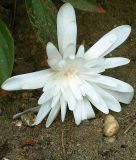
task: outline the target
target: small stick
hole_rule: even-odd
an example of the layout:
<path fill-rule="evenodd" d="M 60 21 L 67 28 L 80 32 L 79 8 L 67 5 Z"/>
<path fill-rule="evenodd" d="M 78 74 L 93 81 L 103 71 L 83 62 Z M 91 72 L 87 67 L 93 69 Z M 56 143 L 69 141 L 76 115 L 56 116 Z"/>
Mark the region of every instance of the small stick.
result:
<path fill-rule="evenodd" d="M 40 106 L 35 107 L 31 108 L 30 108 L 22 112 L 18 113 L 13 116 L 13 119 L 19 118 L 21 115 L 27 113 L 31 111 L 34 112 L 34 113 L 39 111 Z"/>
<path fill-rule="evenodd" d="M 66 160 L 66 155 L 64 143 L 64 132 L 62 130 L 61 139 L 62 151 L 63 151 L 64 159 Z"/>
<path fill-rule="evenodd" d="M 124 134 L 128 134 L 126 133 L 133 127 L 136 122 L 136 118 L 127 128 L 124 132 Z"/>

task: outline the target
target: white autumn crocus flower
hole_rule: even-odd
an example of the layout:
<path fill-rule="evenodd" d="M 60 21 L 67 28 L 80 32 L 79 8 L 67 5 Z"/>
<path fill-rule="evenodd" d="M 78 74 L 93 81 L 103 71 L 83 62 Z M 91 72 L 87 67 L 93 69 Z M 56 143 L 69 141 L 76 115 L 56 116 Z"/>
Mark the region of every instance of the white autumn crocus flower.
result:
<path fill-rule="evenodd" d="M 119 57 L 109 58 L 104 57 L 116 48 L 126 40 L 129 35 L 131 31 L 131 27 L 127 25 L 123 25 L 116 28 L 112 30 L 101 38 L 98 42 L 94 44 L 91 48 L 86 51 L 83 45 L 80 46 L 76 52 L 77 27 L 76 22 L 75 12 L 73 7 L 69 3 L 65 3 L 60 9 L 57 16 L 57 30 L 59 51 L 50 41 L 47 45 L 48 65 L 49 63 L 50 68 L 42 71 L 25 74 L 12 77 L 7 80 L 1 85 L 4 90 L 19 90 L 34 89 L 43 88 L 43 93 L 40 98 L 38 102 L 40 108 L 36 108 L 28 109 L 33 111 L 38 109 L 38 113 L 34 125 L 38 125 L 49 113 L 48 119 L 47 117 L 46 127 L 49 127 L 56 117 L 61 109 L 61 120 L 64 121 L 66 113 L 67 107 L 73 112 L 76 124 L 79 125 L 82 120 L 89 119 L 95 117 L 95 114 L 93 108 L 94 107 L 106 114 L 108 114 L 110 110 L 117 112 L 121 112 L 121 107 L 119 102 L 129 104 L 132 99 L 134 92 L 133 88 L 128 84 L 124 82 L 114 78 L 102 75 L 100 74 L 107 69 L 116 67 L 128 64 L 130 60 L 126 58 Z"/>

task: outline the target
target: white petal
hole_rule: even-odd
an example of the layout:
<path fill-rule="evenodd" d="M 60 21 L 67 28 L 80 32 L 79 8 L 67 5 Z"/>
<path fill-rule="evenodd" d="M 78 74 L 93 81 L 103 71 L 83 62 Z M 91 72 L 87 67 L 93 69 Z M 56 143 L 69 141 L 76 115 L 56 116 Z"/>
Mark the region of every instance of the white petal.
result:
<path fill-rule="evenodd" d="M 87 75 L 93 75 L 96 74 L 94 75 L 101 73 L 105 71 L 105 68 L 103 67 L 97 67 L 95 68 L 89 68 L 85 71 L 81 72 L 82 74 Z"/>
<path fill-rule="evenodd" d="M 61 118 L 62 122 L 64 122 L 66 114 L 67 108 L 67 104 L 63 97 L 61 95 L 60 99 L 61 111 Z"/>
<path fill-rule="evenodd" d="M 93 109 L 91 104 L 90 103 L 87 99 L 88 98 L 84 98 L 84 104 L 85 110 L 87 117 L 87 119 L 94 118 L 95 117 L 95 113 Z"/>
<path fill-rule="evenodd" d="M 93 88 L 90 84 L 86 83 L 84 85 L 84 89 L 87 96 L 89 100 L 89 102 L 90 100 L 92 104 L 99 110 L 106 114 L 110 113 L 109 112 L 108 106 L 107 105 L 102 98 L 97 92 L 95 89 L 96 88 Z"/>
<path fill-rule="evenodd" d="M 116 84 L 116 86 L 108 86 L 108 84 L 106 85 L 99 85 L 103 88 L 104 88 L 117 91 L 122 92 L 134 92 L 134 90 L 132 86 L 127 83 L 120 80 L 116 79 L 112 77 L 104 76 L 101 75 L 102 78 L 103 76 L 103 79 L 107 80 L 105 79 L 109 80 L 108 79 L 112 82 Z"/>
<path fill-rule="evenodd" d="M 82 76 L 86 81 L 90 81 L 89 82 L 98 84 L 103 85 L 109 87 L 117 87 L 117 85 L 113 80 L 113 79 L 107 76 L 99 75 L 94 76 L 96 75 L 91 76 L 93 75 L 89 76 L 91 75 L 84 75 Z"/>
<path fill-rule="evenodd" d="M 102 66 L 106 68 L 107 69 L 116 67 L 128 64 L 130 61 L 129 59 L 121 57 L 115 57 L 111 58 L 106 58 L 104 62 L 103 61 Z"/>
<path fill-rule="evenodd" d="M 74 76 L 73 78 L 69 78 L 68 81 L 69 86 L 73 94 L 77 100 L 82 100 L 82 95 L 80 89 L 77 85 L 79 83 L 75 83 L 76 79 L 74 79 Z"/>
<path fill-rule="evenodd" d="M 95 83 L 102 84 L 107 85 L 105 86 L 117 87 L 117 85 L 111 78 L 107 76 L 103 76 L 101 75 L 100 77 L 96 79 Z"/>
<path fill-rule="evenodd" d="M 117 37 L 115 36 L 117 35 L 111 34 L 109 36 L 105 36 L 103 37 L 89 49 L 85 54 L 85 58 L 88 59 L 94 59 L 99 57 L 105 53 L 115 42 Z"/>
<path fill-rule="evenodd" d="M 60 110 L 60 104 L 58 103 L 57 105 L 53 107 L 50 113 L 46 122 L 46 127 L 49 127 L 55 119 L 58 114 Z"/>
<path fill-rule="evenodd" d="M 57 95 L 53 97 L 51 105 L 51 109 L 52 108 L 59 102 L 60 97 L 60 93 L 58 94 Z"/>
<path fill-rule="evenodd" d="M 59 64 L 59 61 L 56 59 L 48 59 L 47 61 L 49 66 L 54 70 L 58 70 L 60 68 L 58 64 Z"/>
<path fill-rule="evenodd" d="M 85 52 L 85 50 L 84 45 L 80 45 L 80 47 L 79 47 L 77 52 L 76 57 L 83 57 L 83 56 Z"/>
<path fill-rule="evenodd" d="M 38 78 L 35 81 L 34 80 L 29 80 L 27 81 L 28 82 L 22 85 L 22 90 L 26 90 L 29 89 L 29 90 L 32 90 L 32 89 L 38 89 L 38 88 L 42 88 L 45 85 L 45 81 L 40 81 L 40 80 L 38 81 Z M 38 81 L 38 82 L 37 82 Z"/>
<path fill-rule="evenodd" d="M 75 13 L 74 9 L 72 5 L 68 3 L 65 3 L 60 9 L 57 16 L 57 27 L 58 41 L 59 49 L 61 53 L 64 57 L 67 57 L 69 53 L 70 54 L 69 56 L 71 55 L 75 55 L 76 47 L 77 28 L 76 24 L 76 20 Z M 69 52 L 66 51 L 69 50 Z"/>
<path fill-rule="evenodd" d="M 60 89 L 60 85 L 56 85 L 54 88 L 53 96 L 54 95 L 55 97 L 58 93 L 59 95 Z"/>
<path fill-rule="evenodd" d="M 34 125 L 37 125 L 41 123 L 42 121 L 47 115 L 51 109 L 50 104 L 52 103 L 50 101 L 46 103 L 42 105 L 41 105 L 40 109 L 37 115 L 35 120 Z"/>
<path fill-rule="evenodd" d="M 62 59 L 62 58 L 59 52 L 55 46 L 50 42 L 47 44 L 46 51 L 47 49 L 48 62 L 49 66 L 54 69 L 57 69 L 59 61 L 63 60 Z"/>
<path fill-rule="evenodd" d="M 50 90 L 50 89 L 55 87 L 57 83 L 57 78 L 54 73 L 53 75 L 52 73 L 52 76 L 50 76 L 47 82 L 49 83 L 46 83 L 43 89 L 43 92 Z"/>
<path fill-rule="evenodd" d="M 72 110 L 73 111 L 75 107 L 77 101 L 76 101 L 75 97 L 71 91 L 70 91 L 68 87 L 66 90 L 62 89 L 61 88 L 62 94 L 65 100 L 68 104 L 69 110 Z"/>
<path fill-rule="evenodd" d="M 62 57 L 57 49 L 54 45 L 53 43 L 49 42 L 48 42 L 46 47 L 48 59 L 54 59 L 61 60 L 62 58 Z"/>
<path fill-rule="evenodd" d="M 77 110 L 76 112 L 80 112 L 77 114 L 81 113 L 80 114 L 79 116 L 81 115 L 81 120 L 83 120 L 87 119 L 87 116 L 84 104 L 83 100 L 79 101 L 77 101 L 75 110 Z M 77 108 L 78 108 L 79 109 L 77 109 Z M 78 117 L 78 118 L 79 118 L 79 117 Z"/>
<path fill-rule="evenodd" d="M 76 75 L 72 76 L 74 77 L 73 81 L 78 85 L 82 85 L 83 82 L 82 81 L 79 77 L 79 76 Z"/>
<path fill-rule="evenodd" d="M 52 70 L 51 69 L 47 69 L 47 70 L 40 71 L 26 74 L 18 75 L 19 76 L 14 76 L 8 79 L 3 83 L 1 87 L 3 88 L 1 89 L 8 90 L 15 90 L 30 89 L 35 89 L 42 88 L 45 84 L 48 79 L 51 75 L 52 74 Z"/>
<path fill-rule="evenodd" d="M 80 107 L 77 106 L 74 110 L 73 112 L 75 120 L 75 122 L 78 126 L 80 124 L 82 119 L 81 116 L 81 111 Z"/>
<path fill-rule="evenodd" d="M 84 91 L 86 94 L 87 95 L 93 97 L 91 98 L 96 100 L 94 101 L 99 101 L 99 96 L 97 96 L 97 94 L 93 87 L 88 83 L 86 82 L 82 85 L 84 90 Z"/>
<path fill-rule="evenodd" d="M 97 90 L 98 94 L 100 94 L 102 98 L 103 98 L 107 105 L 109 109 L 116 112 L 120 112 L 121 111 L 121 107 L 117 99 L 113 96 L 107 92 L 105 92 L 107 91 L 95 85 L 95 87 Z"/>
<path fill-rule="evenodd" d="M 64 52 L 63 57 L 65 60 L 68 56 L 69 57 L 72 59 L 76 58 L 75 57 L 76 47 L 75 49 L 75 44 L 72 43 L 70 44 L 64 48 Z M 66 39 L 65 41 L 67 42 L 69 40 Z"/>
<path fill-rule="evenodd" d="M 90 59 L 85 61 L 87 62 L 83 65 L 87 68 L 93 67 L 97 67 L 101 66 L 101 63 L 102 65 L 105 60 L 104 58 L 98 58 L 96 59 Z"/>
<path fill-rule="evenodd" d="M 127 25 L 122 25 L 118 27 L 117 27 L 109 32 L 105 35 L 103 36 L 106 37 L 107 37 L 112 34 L 116 35 L 117 38 L 115 43 L 105 52 L 103 56 L 104 56 L 111 52 L 112 51 L 124 42 L 128 37 L 131 31 L 131 26 Z"/>
<path fill-rule="evenodd" d="M 49 90 L 44 92 L 41 96 L 38 101 L 38 105 L 39 103 L 40 105 L 44 103 L 45 103 L 52 98 L 53 98 L 53 88 Z"/>
<path fill-rule="evenodd" d="M 109 93 L 117 99 L 118 101 L 123 103 L 128 104 L 130 103 L 134 95 L 134 92 L 125 92 L 127 93 L 123 92 L 119 92 L 111 90 L 105 89 L 107 93 L 108 92 Z"/>
<path fill-rule="evenodd" d="M 85 89 L 84 91 L 84 86 L 82 85 L 81 84 L 80 89 L 82 96 L 86 96 Z"/>

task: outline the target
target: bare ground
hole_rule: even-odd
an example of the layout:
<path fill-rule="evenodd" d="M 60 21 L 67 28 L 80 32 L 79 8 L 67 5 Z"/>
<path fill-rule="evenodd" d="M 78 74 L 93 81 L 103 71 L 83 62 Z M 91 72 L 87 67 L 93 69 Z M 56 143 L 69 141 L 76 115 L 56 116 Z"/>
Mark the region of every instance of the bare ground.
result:
<path fill-rule="evenodd" d="M 11 160 L 136 160 L 136 125 L 135 123 L 125 135 L 124 132 L 130 124 L 134 122 L 136 118 L 136 95 L 129 105 L 122 104 L 122 111 L 119 113 L 111 113 L 118 121 L 120 125 L 120 131 L 116 136 L 114 141 L 112 142 L 103 135 L 103 120 L 105 115 L 96 110 L 96 118 L 94 119 L 82 122 L 80 126 L 75 125 L 72 113 L 69 111 L 63 124 L 60 120 L 60 114 L 50 128 L 46 129 L 44 120 L 41 124 L 35 127 L 28 127 L 23 124 L 20 128 L 15 126 L 16 121 L 12 121 L 12 115 L 27 108 L 34 107 L 37 105 L 37 100 L 41 93 L 41 90 L 36 91 L 30 91 L 6 92 L 0 99 L 0 108 L 2 109 L 2 113 L 0 117 L 0 159 L 5 156 Z M 125 66 L 110 70 L 104 74 L 121 79 L 131 84 L 136 89 L 136 11 L 136 4 L 135 0 L 110 0 L 106 6 L 106 14 L 88 13 L 76 11 L 77 15 L 78 31 L 78 46 L 84 39 L 86 43 L 86 48 L 92 45 L 102 36 L 114 27 L 124 24 L 130 24 L 132 27 L 132 32 L 127 41 L 113 52 L 109 56 L 121 56 L 131 58 L 131 63 Z M 13 35 L 15 39 L 15 62 L 13 75 L 35 71 L 42 69 L 47 68 L 46 57 L 46 53 L 38 41 L 33 31 L 29 22 L 23 2 L 17 5 L 17 9 Z M 24 141 L 28 141 L 28 145 L 23 145 Z"/>

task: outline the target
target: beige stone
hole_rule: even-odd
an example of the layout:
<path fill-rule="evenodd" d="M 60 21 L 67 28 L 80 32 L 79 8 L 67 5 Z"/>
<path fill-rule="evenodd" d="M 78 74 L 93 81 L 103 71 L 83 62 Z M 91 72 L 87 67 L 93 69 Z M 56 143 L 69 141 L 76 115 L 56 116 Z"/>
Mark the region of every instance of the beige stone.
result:
<path fill-rule="evenodd" d="M 109 114 L 109 115 L 106 116 L 104 122 L 104 135 L 108 137 L 114 136 L 114 135 L 118 133 L 119 129 L 119 124 L 117 120 L 116 121 L 115 117 Z"/>

